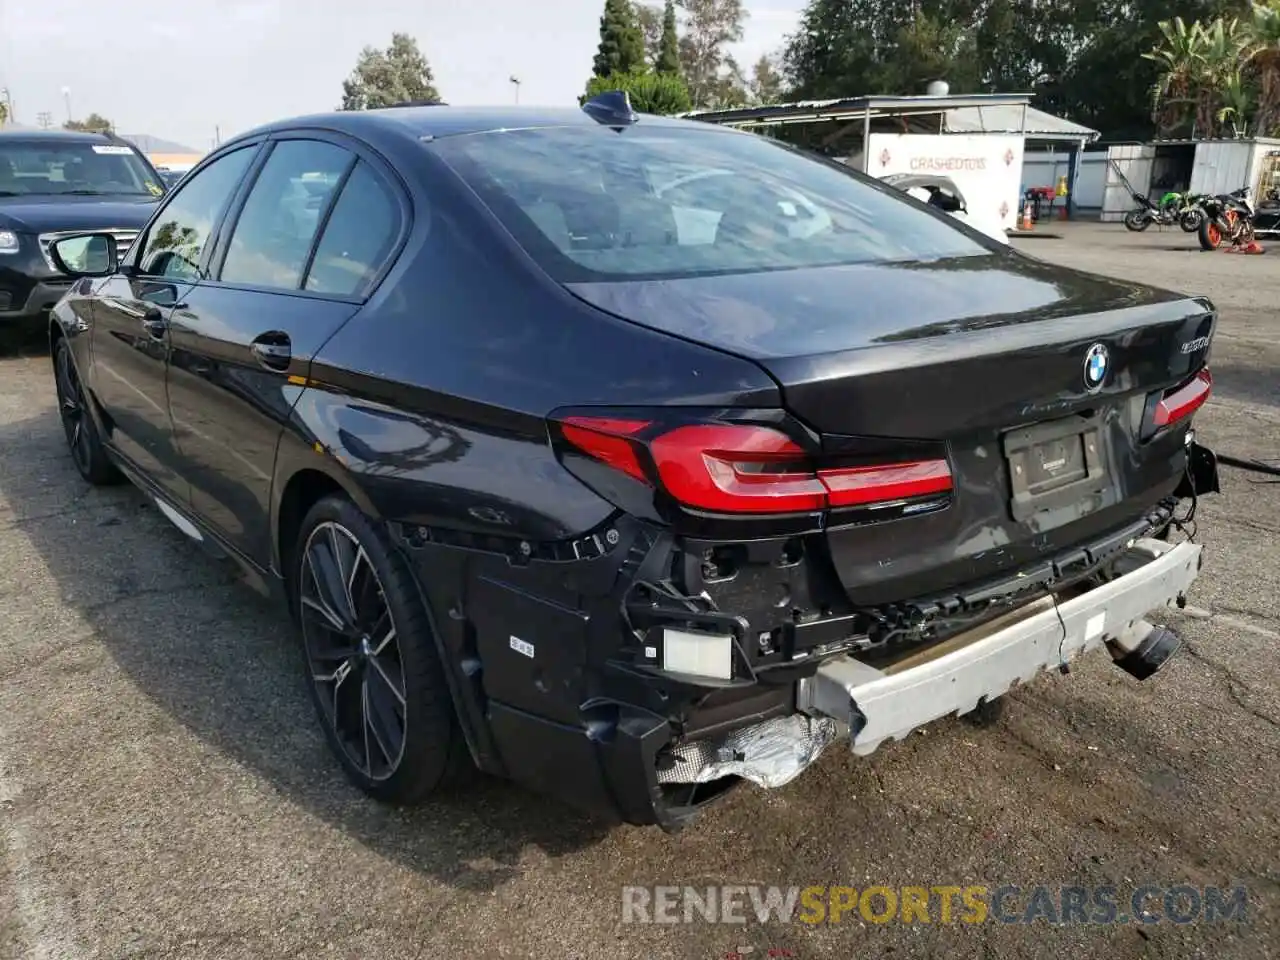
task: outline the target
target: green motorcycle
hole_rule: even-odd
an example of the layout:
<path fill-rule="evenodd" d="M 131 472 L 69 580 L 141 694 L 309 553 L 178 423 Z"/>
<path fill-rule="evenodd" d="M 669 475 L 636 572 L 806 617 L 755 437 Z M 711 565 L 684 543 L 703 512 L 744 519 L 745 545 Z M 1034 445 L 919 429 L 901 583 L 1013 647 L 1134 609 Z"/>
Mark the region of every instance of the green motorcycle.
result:
<path fill-rule="evenodd" d="M 1192 233 L 1197 232 L 1201 223 L 1205 218 L 1205 214 L 1202 204 L 1207 195 L 1171 191 L 1166 193 L 1161 200 L 1161 208 L 1169 211 L 1184 232 Z"/>
<path fill-rule="evenodd" d="M 1134 232 L 1141 232 L 1154 223 L 1160 226 L 1172 226 L 1176 224 L 1185 232 L 1196 232 L 1205 216 L 1200 202 L 1205 198 L 1201 195 L 1171 191 L 1164 193 L 1158 205 L 1144 195 L 1134 194 L 1133 199 L 1139 206 L 1126 214 L 1123 221 L 1126 228 Z"/>

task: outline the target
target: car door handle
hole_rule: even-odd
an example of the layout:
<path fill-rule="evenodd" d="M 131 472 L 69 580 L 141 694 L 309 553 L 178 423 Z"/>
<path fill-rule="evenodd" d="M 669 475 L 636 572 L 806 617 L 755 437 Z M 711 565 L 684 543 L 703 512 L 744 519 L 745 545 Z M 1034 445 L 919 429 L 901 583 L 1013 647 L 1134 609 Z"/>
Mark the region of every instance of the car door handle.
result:
<path fill-rule="evenodd" d="M 143 328 L 152 339 L 163 339 L 169 327 L 169 323 L 163 312 L 155 307 L 144 311 L 142 322 Z"/>
<path fill-rule="evenodd" d="M 288 338 L 279 334 L 264 334 L 252 341 L 251 346 L 251 351 L 260 364 L 266 368 L 278 371 L 283 371 L 289 368 L 291 361 L 291 348 Z"/>

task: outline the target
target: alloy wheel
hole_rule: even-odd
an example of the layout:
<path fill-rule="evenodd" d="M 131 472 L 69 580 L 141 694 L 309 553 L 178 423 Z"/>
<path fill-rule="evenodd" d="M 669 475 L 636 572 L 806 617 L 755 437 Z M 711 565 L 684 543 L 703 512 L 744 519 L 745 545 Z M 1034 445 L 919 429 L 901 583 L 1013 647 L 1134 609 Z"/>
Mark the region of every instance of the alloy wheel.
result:
<path fill-rule="evenodd" d="M 382 585 L 367 552 L 353 533 L 337 522 L 327 521 L 318 524 L 307 538 L 302 557 L 299 595 L 301 627 L 310 674 L 324 715 L 349 761 L 371 781 L 385 780 L 397 771 L 405 750 L 406 690 L 396 626 Z"/>
<path fill-rule="evenodd" d="M 56 369 L 56 390 L 59 403 L 59 412 L 74 463 L 83 475 L 89 472 L 92 454 L 90 447 L 91 439 L 86 419 L 89 415 L 86 409 L 83 395 L 78 377 L 72 361 L 70 349 L 64 346 L 57 352 Z"/>

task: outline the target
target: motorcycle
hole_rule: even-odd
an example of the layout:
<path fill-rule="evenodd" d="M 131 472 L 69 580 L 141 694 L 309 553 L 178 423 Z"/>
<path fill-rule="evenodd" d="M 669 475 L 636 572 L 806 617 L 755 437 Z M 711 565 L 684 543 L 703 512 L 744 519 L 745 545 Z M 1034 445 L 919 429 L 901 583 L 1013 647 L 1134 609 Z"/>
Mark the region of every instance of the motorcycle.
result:
<path fill-rule="evenodd" d="M 1183 194 L 1182 199 L 1182 206 L 1178 222 L 1181 229 L 1188 233 L 1196 233 L 1199 229 L 1201 223 L 1205 217 L 1203 205 L 1205 201 L 1211 198 L 1206 195 L 1194 194 Z"/>
<path fill-rule="evenodd" d="M 1255 222 L 1256 209 L 1252 200 L 1250 187 L 1246 186 L 1227 194 L 1219 195 L 1205 200 L 1201 205 L 1205 215 L 1198 229 L 1198 238 L 1202 250 L 1216 250 L 1225 242 L 1234 245 L 1248 244 L 1255 239 Z"/>
<path fill-rule="evenodd" d="M 1192 195 L 1175 192 L 1167 192 L 1158 204 L 1141 194 L 1133 194 L 1133 198 L 1139 207 L 1126 214 L 1123 221 L 1126 228 L 1133 232 L 1142 232 L 1153 223 L 1163 226 L 1179 225 L 1186 233 L 1198 230 L 1202 216 L 1199 202 L 1201 198 Z"/>
<path fill-rule="evenodd" d="M 1254 213 L 1254 231 L 1257 236 L 1272 238 L 1280 235 L 1280 191 L 1272 190 L 1259 203 Z"/>

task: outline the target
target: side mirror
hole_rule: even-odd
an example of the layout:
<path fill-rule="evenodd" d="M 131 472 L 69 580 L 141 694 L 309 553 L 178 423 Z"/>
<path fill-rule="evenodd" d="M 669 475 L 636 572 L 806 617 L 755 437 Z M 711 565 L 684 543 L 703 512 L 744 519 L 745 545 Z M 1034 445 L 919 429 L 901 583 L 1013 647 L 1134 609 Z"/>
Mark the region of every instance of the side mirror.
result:
<path fill-rule="evenodd" d="M 72 277 L 105 277 L 115 273 L 119 260 L 117 244 L 114 236 L 104 233 L 93 233 L 62 238 L 52 243 L 49 250 L 51 259 L 58 270 Z"/>

